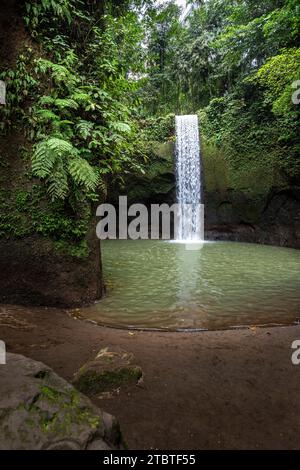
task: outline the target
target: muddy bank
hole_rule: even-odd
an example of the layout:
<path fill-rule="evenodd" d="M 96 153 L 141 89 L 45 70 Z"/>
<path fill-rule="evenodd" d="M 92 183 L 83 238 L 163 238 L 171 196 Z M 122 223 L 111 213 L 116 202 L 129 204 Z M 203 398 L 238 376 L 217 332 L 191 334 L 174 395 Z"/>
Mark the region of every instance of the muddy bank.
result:
<path fill-rule="evenodd" d="M 77 369 L 103 347 L 120 347 L 133 353 L 144 374 L 144 380 L 140 385 L 117 391 L 112 394 L 93 398 L 94 402 L 106 411 L 114 414 L 119 420 L 129 447 L 133 449 L 244 449 L 300 449 L 300 405 L 299 400 L 300 368 L 291 364 L 291 342 L 300 338 L 300 326 L 293 327 L 200 333 L 194 334 L 174 333 L 134 332 L 105 328 L 71 317 L 63 310 L 2 306 L 0 318 L 0 338 L 5 340 L 9 351 L 24 354 L 47 364 L 63 377 L 70 380 Z"/>

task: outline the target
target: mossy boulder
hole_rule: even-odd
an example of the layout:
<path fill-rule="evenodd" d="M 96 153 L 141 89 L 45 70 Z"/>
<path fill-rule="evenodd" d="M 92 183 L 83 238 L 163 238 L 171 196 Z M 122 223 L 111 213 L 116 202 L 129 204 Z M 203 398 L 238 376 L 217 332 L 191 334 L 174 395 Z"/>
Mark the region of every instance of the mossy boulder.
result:
<path fill-rule="evenodd" d="M 108 350 L 108 347 L 100 350 L 96 357 L 81 367 L 75 375 L 73 383 L 75 387 L 83 393 L 94 394 L 113 390 L 123 386 L 136 385 L 142 376 L 142 368 L 134 364 L 134 355 L 120 349 L 113 351 Z"/>
<path fill-rule="evenodd" d="M 37 450 L 41 449 L 74 450 L 94 449 L 101 450 L 117 449 L 124 448 L 118 423 L 114 417 L 103 412 L 91 403 L 91 401 L 63 379 L 58 376 L 46 365 L 20 355 L 7 354 L 7 364 L 0 366 L 0 450 Z"/>

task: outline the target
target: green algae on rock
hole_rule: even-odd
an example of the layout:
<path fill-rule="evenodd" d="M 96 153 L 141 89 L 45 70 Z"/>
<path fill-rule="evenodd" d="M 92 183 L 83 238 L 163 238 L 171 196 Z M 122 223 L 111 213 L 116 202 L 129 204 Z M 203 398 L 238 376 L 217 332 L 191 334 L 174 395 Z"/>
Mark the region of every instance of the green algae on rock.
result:
<path fill-rule="evenodd" d="M 119 425 L 115 418 L 103 412 L 91 403 L 89 399 L 83 395 L 67 382 L 54 373 L 50 368 L 41 363 L 20 355 L 8 353 L 6 366 L 0 369 L 0 385 L 1 389 L 0 406 L 0 449 L 21 450 L 57 449 L 68 450 L 83 450 L 88 449 L 103 450 L 124 448 Z"/>
<path fill-rule="evenodd" d="M 116 351 L 109 351 L 108 348 L 101 349 L 96 357 L 82 366 L 76 374 L 73 382 L 74 386 L 83 393 L 94 394 L 113 390 L 122 386 L 137 384 L 142 377 L 142 370 L 140 366 L 134 365 L 134 356 L 130 353 L 119 349 Z"/>

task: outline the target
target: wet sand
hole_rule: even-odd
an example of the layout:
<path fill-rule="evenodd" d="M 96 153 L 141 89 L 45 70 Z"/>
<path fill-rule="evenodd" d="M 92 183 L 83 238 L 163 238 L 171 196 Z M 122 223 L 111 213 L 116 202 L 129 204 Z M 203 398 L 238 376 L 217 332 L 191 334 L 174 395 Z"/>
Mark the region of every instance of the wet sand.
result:
<path fill-rule="evenodd" d="M 144 332 L 113 329 L 99 326 L 73 317 L 63 310 L 9 306 L 1 305 L 0 310 L 0 338 L 6 342 L 8 351 L 26 355 L 49 365 L 62 377 L 71 380 L 75 371 L 101 348 L 118 346 L 135 354 L 136 361 L 143 369 L 144 379 L 139 385 L 117 391 L 109 396 L 92 398 L 95 403 L 118 418 L 129 449 L 300 449 L 300 367 L 291 364 L 291 342 L 300 338 L 300 326 L 247 329 L 243 330 L 190 333 Z"/>

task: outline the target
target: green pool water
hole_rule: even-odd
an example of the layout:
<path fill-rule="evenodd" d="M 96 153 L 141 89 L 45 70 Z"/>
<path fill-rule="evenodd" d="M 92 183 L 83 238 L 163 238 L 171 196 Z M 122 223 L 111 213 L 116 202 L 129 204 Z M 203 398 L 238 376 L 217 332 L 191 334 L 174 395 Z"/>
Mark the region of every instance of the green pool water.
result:
<path fill-rule="evenodd" d="M 300 251 L 291 249 L 251 244 L 233 243 L 227 242 L 205 243 L 201 249 L 187 250 L 185 244 L 157 241 L 110 240 L 101 243 L 104 275 L 107 290 L 106 295 L 100 302 L 91 307 L 81 310 L 83 315 L 99 323 L 132 328 L 191 329 L 219 329 L 251 325 L 286 324 L 297 322 L 300 317 Z"/>

